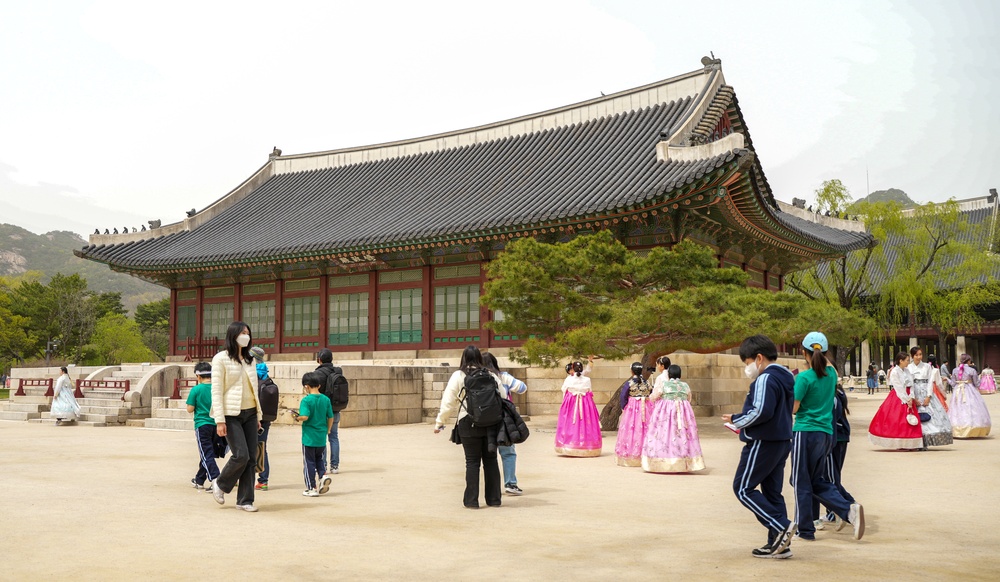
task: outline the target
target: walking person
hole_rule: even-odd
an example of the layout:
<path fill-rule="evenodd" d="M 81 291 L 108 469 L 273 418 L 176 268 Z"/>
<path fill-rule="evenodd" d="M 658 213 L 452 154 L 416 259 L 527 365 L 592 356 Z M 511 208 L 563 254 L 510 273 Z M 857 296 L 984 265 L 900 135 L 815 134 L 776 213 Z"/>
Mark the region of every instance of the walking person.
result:
<path fill-rule="evenodd" d="M 794 416 L 791 483 L 796 496 L 795 515 L 799 540 L 815 541 L 815 522 L 819 517 L 813 512 L 814 496 L 839 517 L 854 527 L 854 538 L 859 541 L 863 536 L 865 527 L 863 506 L 845 499 L 829 476 L 827 463 L 836 443 L 834 432 L 834 411 L 836 398 L 837 372 L 827 361 L 828 341 L 823 333 L 814 331 L 806 335 L 802 342 L 802 353 L 809 367 L 795 377 L 793 411 Z"/>
<path fill-rule="evenodd" d="M 644 471 L 655 473 L 683 473 L 705 469 L 696 420 L 690 402 L 690 386 L 681 380 L 682 371 L 679 365 L 671 365 L 668 357 L 658 358 L 656 366 L 661 373 L 656 379 L 650 398 L 652 405 L 647 432 L 642 450 L 641 465 Z"/>
<path fill-rule="evenodd" d="M 866 383 L 868 390 L 869 396 L 874 394 L 878 384 L 877 377 L 874 364 L 870 364 L 867 371 L 866 376 Z"/>
<path fill-rule="evenodd" d="M 852 504 L 856 501 L 842 484 L 842 473 L 848 445 L 850 440 L 851 427 L 847 416 L 850 414 L 847 395 L 838 383 L 835 396 L 834 421 L 834 432 L 836 443 L 826 461 L 827 479 L 833 483 L 846 501 Z M 836 530 L 840 531 L 848 523 L 837 517 L 833 511 L 827 508 L 827 513 L 814 522 L 817 530 L 825 530 L 825 523 L 839 522 Z M 819 499 L 814 496 L 813 501 L 813 514 L 819 515 Z"/>
<path fill-rule="evenodd" d="M 907 368 L 914 380 L 913 390 L 914 402 L 919 413 L 923 415 L 920 422 L 924 448 L 931 446 L 946 446 L 953 444 L 953 432 L 951 424 L 946 412 L 935 394 L 935 386 L 941 382 L 938 370 L 932 364 L 923 361 L 923 350 L 919 347 L 915 346 L 910 349 L 911 361 Z"/>
<path fill-rule="evenodd" d="M 74 395 L 74 390 L 72 381 L 69 377 L 67 367 L 60 367 L 61 374 L 56 380 L 53 390 L 53 397 L 49 413 L 49 418 L 55 418 L 57 427 L 64 422 L 74 422 L 78 420 L 81 412 L 81 409 Z"/>
<path fill-rule="evenodd" d="M 501 458 L 501 464 L 503 468 L 504 492 L 511 495 L 522 495 L 523 491 L 518 485 L 516 474 L 516 455 L 515 444 L 505 446 L 498 446 L 498 451 Z M 527 389 L 526 384 L 505 371 L 500 371 L 496 357 L 488 352 L 483 354 L 485 366 L 499 377 L 503 386 L 506 390 L 508 399 L 512 400 L 512 394 L 524 394 Z"/>
<path fill-rule="evenodd" d="M 755 335 L 744 340 L 739 349 L 739 356 L 746 366 L 744 372 L 751 383 L 741 413 L 722 415 L 722 419 L 733 426 L 744 444 L 733 484 L 733 490 L 739 500 L 767 530 L 767 543 L 751 552 L 752 557 L 785 559 L 792 556 L 790 545 L 796 530 L 796 523 L 788 519 L 782 491 L 785 464 L 791 447 L 793 394 L 794 379 L 790 371 L 776 362 L 778 354 L 776 345 L 765 335 Z"/>
<path fill-rule="evenodd" d="M 232 454 L 213 486 L 213 498 L 221 505 L 225 503 L 224 495 L 237 487 L 237 508 L 249 512 L 256 512 L 258 508 L 254 504 L 254 475 L 258 433 L 261 429 L 262 413 L 257 396 L 257 376 L 249 346 L 252 342 L 251 330 L 244 322 L 234 321 L 227 328 L 225 349 L 214 355 L 211 366 L 212 400 L 212 414 L 219 435 L 225 437 Z"/>
<path fill-rule="evenodd" d="M 997 392 L 997 388 L 993 369 L 988 365 L 980 372 L 980 381 L 979 390 L 981 394 L 993 394 Z"/>
<path fill-rule="evenodd" d="M 262 347 L 255 346 L 249 350 L 256 363 L 255 367 L 258 380 L 258 400 L 262 411 L 261 424 L 262 430 L 258 437 L 258 447 L 263 442 L 263 470 L 258 474 L 255 490 L 260 491 L 267 491 L 270 471 L 269 458 L 267 444 L 271 423 L 277 419 L 279 396 L 279 388 L 270 377 L 268 367 L 264 360 L 265 353 Z"/>
<path fill-rule="evenodd" d="M 194 370 L 198 383 L 190 390 L 186 402 L 186 409 L 188 413 L 193 413 L 194 429 L 199 452 L 199 465 L 195 476 L 191 481 L 195 489 L 211 492 L 214 482 L 218 479 L 220 472 L 216 462 L 216 450 L 215 446 L 216 432 L 216 424 L 211 415 L 212 402 L 211 385 L 211 365 L 206 362 L 200 362 L 195 365 Z"/>
<path fill-rule="evenodd" d="M 466 401 L 472 390 L 482 388 L 479 382 L 485 383 L 492 378 L 497 394 L 504 399 L 508 397 L 499 377 L 486 368 L 482 354 L 476 346 L 470 345 L 463 350 L 459 370 L 453 373 L 443 393 L 439 412 L 436 418 L 434 433 L 441 433 L 457 408 L 457 433 L 464 451 L 466 463 L 466 484 L 463 496 L 463 504 L 466 508 L 479 509 L 479 479 L 481 466 L 485 483 L 485 498 L 488 506 L 499 507 L 501 503 L 500 473 L 497 462 L 496 437 L 499 421 L 494 425 L 475 426 Z"/>
<path fill-rule="evenodd" d="M 952 395 L 949 402 L 949 416 L 953 429 L 954 438 L 976 438 L 989 436 L 991 428 L 991 417 L 984 401 L 978 389 L 980 385 L 980 377 L 973 367 L 971 357 L 967 354 L 960 354 L 960 365 L 954 370 L 950 380 L 952 387 Z"/>
<path fill-rule="evenodd" d="M 652 408 L 652 403 L 649 397 L 653 389 L 649 382 L 643 377 L 644 367 L 641 362 L 634 362 L 631 366 L 632 377 L 621 387 L 620 396 L 620 401 L 622 412 L 619 423 L 615 447 L 616 465 L 627 467 L 637 467 L 642 465 L 642 451 L 645 441 Z"/>
<path fill-rule="evenodd" d="M 890 390 L 882 404 L 876 412 L 869 426 L 869 439 L 873 445 L 890 449 L 909 450 L 918 450 L 923 448 L 923 438 L 912 396 L 913 379 L 907 368 L 910 356 L 905 352 L 899 352 L 895 359 L 896 365 L 890 370 L 889 381 Z"/>
<path fill-rule="evenodd" d="M 339 474 L 340 456 L 339 425 L 341 418 L 341 411 L 334 411 L 334 420 L 328 434 L 329 450 L 329 455 L 324 454 L 324 459 L 329 460 L 329 467 L 328 472 L 332 474 Z M 335 372 L 342 373 L 342 370 L 332 365 L 333 355 L 331 350 L 325 348 L 320 350 L 317 356 L 317 363 L 319 364 L 315 371 L 321 375 L 321 389 L 325 389 L 328 377 Z"/>
<path fill-rule="evenodd" d="M 593 398 L 591 380 L 586 374 L 590 366 L 586 369 L 581 361 L 573 361 L 562 386 L 563 398 L 558 419 L 555 440 L 555 451 L 558 455 L 574 457 L 597 457 L 601 455 L 603 443 L 599 414 Z"/>
<path fill-rule="evenodd" d="M 306 488 L 303 492 L 302 496 L 313 497 L 328 493 L 332 478 L 326 474 L 324 456 L 328 436 L 334 415 L 330 399 L 319 392 L 324 379 L 321 373 L 314 371 L 304 375 L 302 381 L 305 394 L 295 415 L 295 420 L 302 423 L 301 427 L 303 459 L 303 474 Z"/>

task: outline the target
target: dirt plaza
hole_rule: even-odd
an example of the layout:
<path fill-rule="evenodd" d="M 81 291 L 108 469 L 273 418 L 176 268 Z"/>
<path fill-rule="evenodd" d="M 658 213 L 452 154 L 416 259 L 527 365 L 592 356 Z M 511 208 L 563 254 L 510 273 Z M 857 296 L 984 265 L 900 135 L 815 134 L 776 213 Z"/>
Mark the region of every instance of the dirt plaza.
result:
<path fill-rule="evenodd" d="M 189 485 L 198 461 L 193 434 L 126 427 L 98 428 L 0 421 L 2 580 L 135 580 L 261 579 L 446 580 L 501 577 L 528 580 L 638 580 L 671 578 L 713 580 L 740 578 L 966 580 L 996 579 L 999 512 L 995 489 L 1000 481 L 1000 439 L 992 437 L 919 453 L 876 450 L 866 439 L 867 424 L 885 395 L 850 394 L 853 434 L 845 468 L 845 485 L 865 507 L 868 526 L 863 541 L 853 541 L 849 532 L 819 531 L 815 542 L 796 541 L 792 560 L 751 559 L 750 550 L 764 541 L 765 531 L 736 500 L 730 488 L 741 444 L 714 419 L 698 418 L 707 470 L 695 475 L 655 475 L 614 465 L 614 433 L 605 433 L 603 456 L 589 459 L 559 458 L 552 453 L 554 417 L 535 417 L 531 439 L 518 447 L 518 480 L 524 496 L 504 496 L 503 507 L 468 510 L 461 506 L 464 466 L 461 450 L 427 424 L 341 429 L 342 465 L 328 496 L 303 498 L 298 427 L 272 426 L 270 491 L 257 493 L 258 514 L 236 510 L 234 492 L 223 507 Z M 1000 396 L 985 397 L 994 418 L 1000 420 Z M 791 512 L 792 490 L 786 486 L 785 497 Z"/>

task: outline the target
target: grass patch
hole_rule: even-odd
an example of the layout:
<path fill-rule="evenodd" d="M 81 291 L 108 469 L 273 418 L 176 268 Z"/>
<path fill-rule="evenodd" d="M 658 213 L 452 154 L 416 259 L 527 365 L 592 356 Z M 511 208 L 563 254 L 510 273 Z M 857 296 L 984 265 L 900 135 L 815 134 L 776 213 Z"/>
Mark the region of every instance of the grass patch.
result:
<path fill-rule="evenodd" d="M 10 390 L 8 389 L 0 389 L 0 400 L 9 399 Z"/>

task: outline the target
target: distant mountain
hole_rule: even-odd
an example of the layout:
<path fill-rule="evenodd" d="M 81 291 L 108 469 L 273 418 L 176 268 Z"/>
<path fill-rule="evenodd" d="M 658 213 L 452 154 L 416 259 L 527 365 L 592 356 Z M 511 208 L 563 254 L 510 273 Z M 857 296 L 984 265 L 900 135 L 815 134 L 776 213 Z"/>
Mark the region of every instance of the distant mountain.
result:
<path fill-rule="evenodd" d="M 43 273 L 43 283 L 47 283 L 50 278 L 57 273 L 68 275 L 78 273 L 87 280 L 90 289 L 97 292 L 121 292 L 124 305 L 131 313 L 137 304 L 157 300 L 167 296 L 169 292 L 164 288 L 124 274 L 114 272 L 105 265 L 81 259 L 73 255 L 74 250 L 82 248 L 88 243 L 76 233 L 65 231 L 53 231 L 39 236 L 20 227 L 8 224 L 0 224 L 0 275 L 17 275 L 26 271 L 39 271 Z"/>
<path fill-rule="evenodd" d="M 876 191 L 871 193 L 866 197 L 859 200 L 856 202 L 866 201 L 874 203 L 877 202 L 885 202 L 894 201 L 899 203 L 905 208 L 916 206 L 916 202 L 911 199 L 904 191 L 894 188 Z"/>

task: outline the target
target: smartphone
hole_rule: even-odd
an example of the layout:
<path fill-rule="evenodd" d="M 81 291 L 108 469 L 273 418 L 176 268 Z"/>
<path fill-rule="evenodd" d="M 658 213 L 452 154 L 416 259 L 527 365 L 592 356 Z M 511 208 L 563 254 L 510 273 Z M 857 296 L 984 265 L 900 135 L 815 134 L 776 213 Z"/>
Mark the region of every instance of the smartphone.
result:
<path fill-rule="evenodd" d="M 730 422 L 725 422 L 724 426 L 731 431 L 736 434 L 739 434 L 740 430 L 740 429 Z"/>

